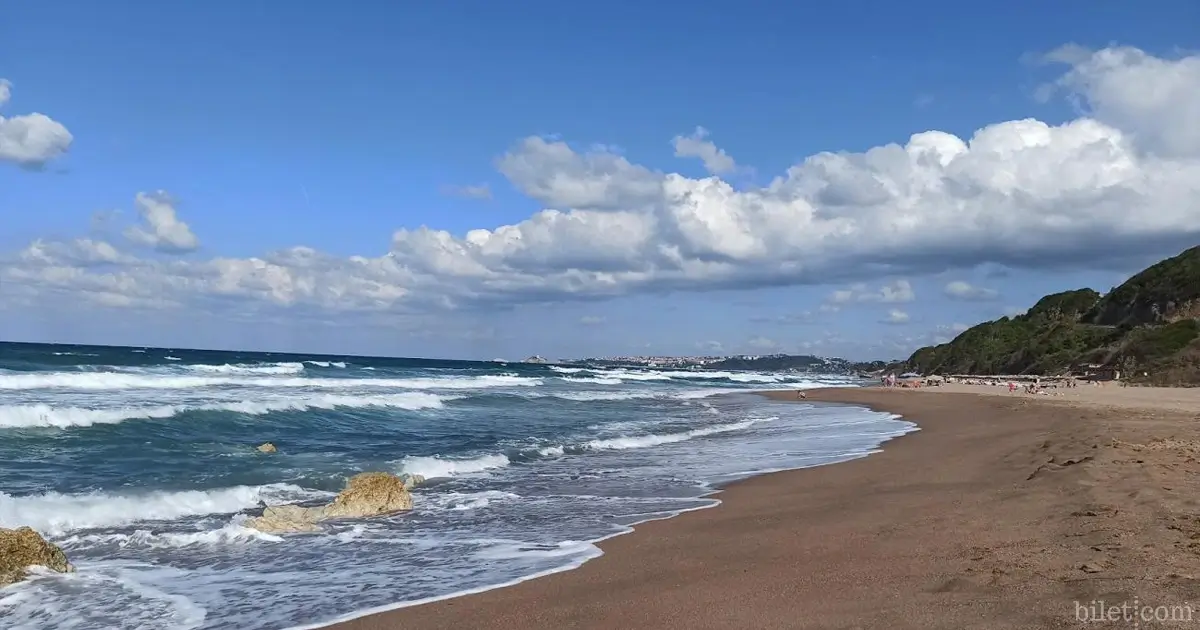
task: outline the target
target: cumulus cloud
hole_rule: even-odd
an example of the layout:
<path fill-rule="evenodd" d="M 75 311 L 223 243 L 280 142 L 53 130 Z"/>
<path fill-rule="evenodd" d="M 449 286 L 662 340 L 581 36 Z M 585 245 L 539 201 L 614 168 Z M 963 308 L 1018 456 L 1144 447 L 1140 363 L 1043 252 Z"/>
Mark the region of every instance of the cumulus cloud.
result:
<path fill-rule="evenodd" d="M 964 281 L 953 281 L 946 284 L 943 290 L 944 294 L 953 299 L 972 301 L 978 301 L 991 300 L 998 297 L 998 293 L 996 290 L 987 288 L 974 286 Z"/>
<path fill-rule="evenodd" d="M 907 324 L 910 320 L 910 316 L 904 311 L 897 309 L 891 309 L 888 313 L 885 318 L 881 320 L 881 323 L 890 324 Z"/>
<path fill-rule="evenodd" d="M 756 323 L 779 324 L 812 324 L 817 323 L 817 315 L 811 311 L 805 311 L 775 315 L 758 315 L 750 317 L 750 321 Z"/>
<path fill-rule="evenodd" d="M 163 190 L 151 193 L 138 193 L 134 201 L 143 224 L 131 226 L 125 231 L 126 238 L 135 243 L 169 253 L 180 253 L 192 251 L 199 247 L 199 242 L 187 224 L 178 218 L 173 202 Z"/>
<path fill-rule="evenodd" d="M 470 199 L 487 200 L 492 199 L 492 192 L 490 188 L 486 183 L 479 185 L 455 186 L 444 186 L 441 190 L 444 195 Z"/>
<path fill-rule="evenodd" d="M 691 157 L 700 159 L 709 173 L 717 175 L 733 172 L 738 168 L 735 160 L 723 150 L 719 149 L 710 141 L 706 139 L 709 133 L 704 127 L 697 127 L 690 136 L 676 136 L 672 143 L 675 149 L 675 157 Z"/>
<path fill-rule="evenodd" d="M 562 141 L 552 141 L 539 137 L 531 137 L 523 140 L 497 160 L 497 168 L 521 192 L 551 207 L 598 210 L 633 209 L 642 208 L 661 199 L 663 194 L 663 175 L 632 163 L 605 147 L 596 147 L 587 153 L 578 153 Z"/>
<path fill-rule="evenodd" d="M 903 279 L 898 279 L 875 290 L 870 289 L 866 284 L 860 283 L 853 285 L 846 289 L 834 291 L 829 297 L 828 303 L 835 305 L 844 305 L 854 303 L 901 303 L 910 302 L 915 299 L 915 294 L 909 282 Z"/>
<path fill-rule="evenodd" d="M 60 123 L 41 113 L 32 113 L 6 118 L 0 115 L 0 161 L 8 161 L 27 168 L 37 168 L 67 152 L 73 140 L 72 134 Z M 10 100 L 12 91 L 12 83 L 5 79 L 0 79 L 0 108 Z"/>
<path fill-rule="evenodd" d="M 1174 157 L 1195 157 L 1200 149 L 1200 98 L 1195 94 L 1200 81 L 1200 55 L 1173 59 L 1158 58 L 1133 47 L 1123 46 L 1094 51 L 1075 45 L 1066 45 L 1048 54 L 1047 61 L 1067 64 L 1071 68 L 1052 86 L 1076 98 L 1081 110 L 1098 120 L 1125 131 L 1146 150 Z"/>
<path fill-rule="evenodd" d="M 779 344 L 774 340 L 761 336 L 755 336 L 748 340 L 747 345 L 751 348 L 760 351 L 771 351 L 779 349 Z"/>
<path fill-rule="evenodd" d="M 421 226 L 395 231 L 389 247 L 370 256 L 334 257 L 302 246 L 258 257 L 163 261 L 129 257 L 99 264 L 42 243 L 44 257 L 9 257 L 0 268 L 0 291 L 102 289 L 178 302 L 206 299 L 345 310 L 398 311 L 560 300 L 592 300 L 635 293 L 854 283 L 990 265 L 1008 268 L 1089 267 L 1125 256 L 1161 255 L 1200 240 L 1200 144 L 1195 140 L 1196 108 L 1200 102 L 1200 79 L 1193 70 L 1200 57 L 1160 59 L 1134 49 L 1114 48 L 1076 52 L 1054 89 L 1079 99 L 1081 117 L 1057 126 L 1028 118 L 989 125 L 964 138 L 936 130 L 915 134 L 904 143 L 878 146 L 861 153 L 820 153 L 804 159 L 763 187 L 735 188 L 717 175 L 696 179 L 639 166 L 606 146 L 578 150 L 560 140 L 537 137 L 521 140 L 496 161 L 497 168 L 518 189 L 547 208 L 515 224 L 456 233 Z M 174 252 L 196 248 L 196 239 L 169 206 L 170 213 L 146 214 L 133 240 Z M 879 303 L 901 303 L 906 292 L 891 284 L 893 292 L 863 290 Z"/>

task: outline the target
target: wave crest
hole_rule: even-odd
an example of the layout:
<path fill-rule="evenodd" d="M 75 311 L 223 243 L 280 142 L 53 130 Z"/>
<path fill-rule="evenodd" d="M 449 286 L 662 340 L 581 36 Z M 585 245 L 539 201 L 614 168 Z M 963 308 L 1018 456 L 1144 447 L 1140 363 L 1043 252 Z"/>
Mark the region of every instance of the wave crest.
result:
<path fill-rule="evenodd" d="M 443 408 L 443 401 L 456 399 L 422 392 L 405 392 L 385 395 L 341 395 L 329 394 L 261 401 L 236 401 L 194 405 L 173 405 L 103 409 L 71 407 L 55 407 L 44 404 L 0 406 L 0 428 L 54 428 L 85 427 L 100 424 L 114 424 L 133 419 L 162 419 L 193 411 L 226 411 L 251 415 L 262 415 L 282 411 L 300 411 L 312 409 L 383 407 L 413 410 Z"/>
<path fill-rule="evenodd" d="M 330 493 L 305 489 L 292 484 L 277 483 L 259 486 L 238 486 L 206 490 L 163 491 L 135 494 L 113 494 L 98 492 L 83 494 L 63 494 L 55 492 L 14 497 L 0 491 L 0 526 L 11 528 L 27 525 L 45 534 L 54 536 L 77 530 L 120 526 L 145 521 L 166 521 L 187 517 L 234 513 L 258 506 L 260 501 L 272 505 L 327 497 Z"/>

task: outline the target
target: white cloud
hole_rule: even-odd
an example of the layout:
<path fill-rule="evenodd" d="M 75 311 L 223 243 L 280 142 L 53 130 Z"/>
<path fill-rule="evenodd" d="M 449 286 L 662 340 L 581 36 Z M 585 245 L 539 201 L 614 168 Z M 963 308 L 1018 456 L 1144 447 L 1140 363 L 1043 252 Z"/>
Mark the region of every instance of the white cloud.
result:
<path fill-rule="evenodd" d="M 1080 99 L 1080 108 L 1096 119 L 1126 131 L 1139 144 L 1148 150 L 1170 156 L 1195 158 L 1200 148 L 1200 98 L 1196 93 L 1200 80 L 1200 56 L 1191 56 L 1173 60 L 1158 58 L 1132 47 L 1116 47 L 1092 51 L 1072 44 L 1060 48 L 1047 55 L 1047 60 L 1071 65 L 1070 70 L 1053 85 Z"/>
<path fill-rule="evenodd" d="M 724 151 L 718 148 L 710 141 L 705 139 L 709 133 L 704 127 L 697 127 L 691 136 L 676 136 L 672 141 L 676 157 L 694 157 L 700 159 L 709 173 L 716 175 L 737 171 L 737 165 L 733 158 Z"/>
<path fill-rule="evenodd" d="M 910 316 L 904 311 L 897 309 L 891 309 L 881 323 L 892 324 L 907 324 L 910 320 Z"/>
<path fill-rule="evenodd" d="M 1173 112 L 1194 112 L 1200 101 L 1200 81 L 1192 69 L 1200 57 L 1165 61 L 1126 48 L 1080 53 L 1058 85 L 1078 96 L 1085 114 L 1060 126 L 1027 119 L 987 125 L 966 139 L 934 130 L 860 153 L 820 153 L 807 158 L 765 186 L 737 189 L 717 176 L 694 179 L 645 168 L 602 146 L 580 152 L 561 141 L 528 137 L 497 160 L 497 167 L 517 188 L 548 207 L 513 225 L 455 233 L 418 226 L 395 231 L 389 248 L 370 256 L 334 257 L 302 246 L 251 258 L 163 261 L 120 253 L 102 264 L 76 251 L 80 245 L 41 243 L 43 256 L 11 255 L 0 264 L 0 295 L 103 291 L 170 304 L 211 301 L 225 312 L 234 304 L 314 307 L 339 312 L 354 310 L 402 312 L 503 303 L 602 298 L 633 293 L 840 283 L 962 269 L 984 264 L 1021 268 L 1061 265 L 1090 267 L 1121 256 L 1164 254 L 1200 240 L 1200 144 L 1190 139 L 1197 120 Z M 145 224 L 131 234 L 137 242 L 176 251 L 196 248 L 195 235 L 171 213 L 143 215 Z M 895 284 L 875 301 L 899 304 L 906 293 Z"/>
<path fill-rule="evenodd" d="M 39 167 L 66 152 L 73 140 L 72 134 L 60 123 L 41 113 L 32 113 L 6 118 L 0 115 L 0 161 L 9 161 L 25 167 Z M 5 79 L 0 79 L 0 108 L 10 100 L 12 87 L 12 83 Z"/>
<path fill-rule="evenodd" d="M 583 154 L 577 153 L 564 142 L 547 140 L 539 137 L 530 137 L 522 141 L 497 161 L 499 171 L 525 194 L 554 208 L 600 209 L 642 208 L 661 199 L 663 195 L 663 175 L 637 165 L 601 146 Z"/>
<path fill-rule="evenodd" d="M 599 316 L 584 316 L 580 318 L 580 324 L 587 326 L 595 326 L 603 324 L 606 322 L 606 318 Z"/>
<path fill-rule="evenodd" d="M 812 324 L 817 322 L 817 315 L 811 311 L 806 311 L 808 310 L 777 315 L 758 315 L 750 317 L 750 321 L 757 323 L 790 324 Z"/>
<path fill-rule="evenodd" d="M 915 298 L 915 294 L 909 282 L 903 279 L 899 279 L 887 284 L 883 285 L 877 290 L 869 289 L 866 284 L 859 283 L 851 286 L 847 289 L 834 291 L 829 297 L 828 302 L 833 305 L 842 305 L 854 303 L 901 303 L 912 302 Z"/>
<path fill-rule="evenodd" d="M 748 341 L 747 344 L 750 348 L 761 351 L 771 351 L 779 349 L 779 344 L 774 340 L 761 336 L 755 336 Z"/>
<path fill-rule="evenodd" d="M 128 227 L 124 235 L 133 242 L 165 252 L 178 253 L 193 251 L 199 247 L 199 242 L 187 224 L 178 218 L 172 201 L 163 190 L 152 193 L 138 193 L 134 200 L 143 224 Z"/>
<path fill-rule="evenodd" d="M 964 281 L 953 281 L 946 284 L 943 291 L 948 297 L 960 300 L 975 300 L 977 301 L 990 300 L 997 298 L 999 294 L 996 290 L 987 288 L 974 286 Z"/>
<path fill-rule="evenodd" d="M 442 193 L 448 196 L 460 197 L 469 199 L 490 200 L 493 196 L 490 187 L 485 183 L 480 185 L 454 186 L 447 186 L 442 188 Z"/>

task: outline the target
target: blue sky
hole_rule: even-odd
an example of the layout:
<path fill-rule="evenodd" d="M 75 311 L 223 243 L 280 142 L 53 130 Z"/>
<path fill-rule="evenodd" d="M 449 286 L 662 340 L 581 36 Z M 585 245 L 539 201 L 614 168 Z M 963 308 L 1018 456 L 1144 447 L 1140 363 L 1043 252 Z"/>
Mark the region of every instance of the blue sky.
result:
<path fill-rule="evenodd" d="M 784 351 L 875 358 L 898 357 L 967 325 L 1022 309 L 1047 292 L 1086 286 L 1105 291 L 1132 270 L 1199 241 L 1195 184 L 1162 184 L 1161 173 L 1193 173 L 1200 150 L 1192 120 L 1200 85 L 1193 85 L 1200 7 L 1194 3 L 1008 2 L 991 9 L 951 2 L 746 3 L 724 6 L 689 3 L 354 3 L 351 8 L 300 3 L 47 2 L 10 5 L 0 31 L 0 77 L 11 84 L 0 114 L 12 121 L 39 112 L 70 133 L 38 146 L 0 143 L 0 336 L 6 339 L 370 353 L 467 358 Z M 915 149 L 910 137 L 933 129 L 969 141 L 978 129 L 1026 118 L 1046 123 L 1046 132 L 1009 125 L 965 151 L 924 175 Z M 906 148 L 915 168 L 881 152 L 858 154 L 894 143 Z M 720 151 L 731 162 L 707 164 L 685 149 Z M 299 245 L 320 253 L 317 261 L 277 255 Z M 522 226 L 519 247 L 496 235 L 500 226 Z M 471 244 L 469 230 L 490 229 L 491 245 Z M 573 218 L 529 224 L 544 208 Z M 832 162 L 805 160 L 824 151 L 844 157 Z M 119 253 L 96 255 L 100 243 Z"/>

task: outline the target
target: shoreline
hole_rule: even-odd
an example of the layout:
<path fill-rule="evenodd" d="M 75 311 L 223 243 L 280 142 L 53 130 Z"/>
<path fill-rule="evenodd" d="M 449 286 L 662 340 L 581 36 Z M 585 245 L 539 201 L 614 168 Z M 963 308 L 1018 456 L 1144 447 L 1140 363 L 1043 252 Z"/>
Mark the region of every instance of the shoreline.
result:
<path fill-rule="evenodd" d="M 374 630 L 421 627 L 522 628 L 792 628 L 797 627 L 988 628 L 1079 627 L 1071 604 L 1090 601 L 1195 602 L 1200 616 L 1200 559 L 1192 537 L 1200 538 L 1200 524 L 1191 517 L 1200 488 L 1192 473 L 1200 448 L 1195 410 L 1122 408 L 1021 397 L 861 388 L 808 390 L 808 401 L 845 403 L 898 414 L 921 427 L 907 440 L 892 438 L 875 454 L 839 463 L 763 474 L 728 484 L 720 492 L 719 505 L 637 525 L 632 533 L 609 538 L 600 547 L 604 554 L 575 569 L 469 595 L 401 607 L 328 626 L 340 630 Z"/>
<path fill-rule="evenodd" d="M 355 622 L 417 607 L 447 602 L 509 588 L 528 582 L 576 570 L 606 554 L 604 543 L 616 538 L 634 534 L 646 524 L 671 520 L 696 512 L 719 508 L 723 503 L 719 496 L 730 488 L 760 477 L 852 462 L 880 453 L 884 445 L 921 430 L 916 423 L 900 417 L 894 419 L 912 425 L 903 433 L 885 438 L 874 450 L 862 454 L 848 455 L 843 459 L 809 466 L 752 472 L 743 477 L 712 484 L 709 490 L 695 498 L 711 500 L 712 504 L 671 511 L 662 516 L 655 516 L 623 526 L 621 530 L 587 542 L 596 547 L 596 553 L 576 562 L 538 572 L 509 581 L 422 599 L 395 603 L 357 611 L 332 620 L 292 626 L 284 630 L 316 630 L 326 628 L 341 630 L 354 627 Z M 772 390 L 749 390 L 745 392 L 718 394 L 718 396 L 750 394 L 768 399 L 775 403 L 798 402 L 804 403 L 813 402 L 831 406 L 868 407 L 859 404 L 809 400 L 791 400 L 796 390 L 790 389 Z M 882 410 L 870 409 L 877 412 L 890 413 Z"/>

